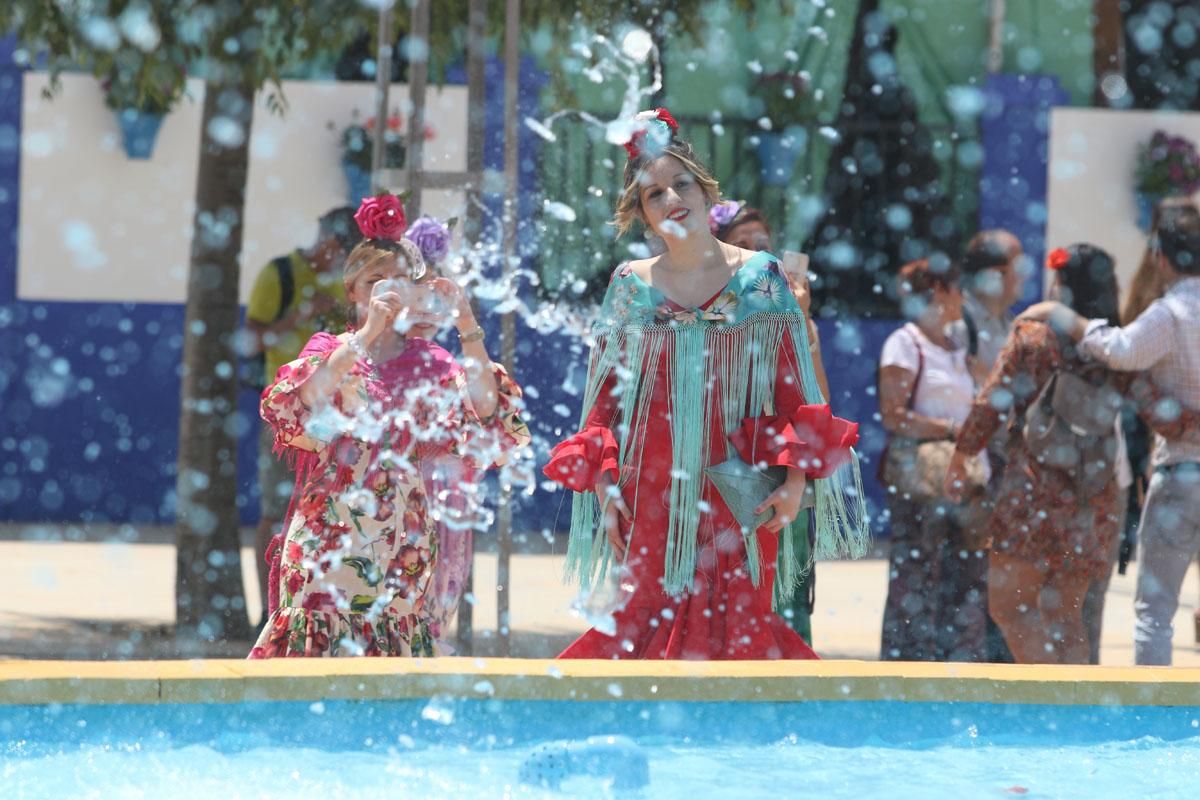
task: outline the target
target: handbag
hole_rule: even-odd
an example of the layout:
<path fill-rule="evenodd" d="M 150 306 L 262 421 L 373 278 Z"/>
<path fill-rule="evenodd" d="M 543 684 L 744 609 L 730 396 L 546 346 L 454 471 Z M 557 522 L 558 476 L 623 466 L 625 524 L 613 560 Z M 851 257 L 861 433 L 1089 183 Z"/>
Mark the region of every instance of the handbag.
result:
<path fill-rule="evenodd" d="M 1075 489 L 1077 496 L 1086 499 L 1101 493 L 1115 477 L 1117 466 L 1117 445 L 1115 430 L 1123 402 L 1122 396 L 1108 382 L 1096 385 L 1064 369 L 1052 375 L 1027 411 L 1023 431 L 1025 441 L 1036 468 L 1054 470 L 1068 479 Z"/>
<path fill-rule="evenodd" d="M 752 532 L 772 518 L 770 508 L 757 516 L 753 511 L 786 481 L 787 475 L 786 466 L 760 468 L 747 463 L 735 454 L 723 462 L 704 469 L 704 473 L 712 482 L 744 532 Z M 810 480 L 806 485 L 800 508 L 815 506 L 815 495 Z"/>
<path fill-rule="evenodd" d="M 921 502 L 945 499 L 944 484 L 950 461 L 955 451 L 955 442 L 951 440 L 920 440 L 891 434 L 882 456 L 879 477 L 884 484 L 894 488 L 899 495 Z M 986 488 L 986 467 L 982 457 L 977 454 L 967 458 L 964 493 L 967 497 Z M 923 376 L 924 356 L 919 340 L 910 333 L 918 353 L 918 367 L 907 405 L 907 410 L 912 410 L 917 390 Z"/>
<path fill-rule="evenodd" d="M 896 492 L 902 496 L 906 495 L 917 501 L 931 501 L 945 498 L 944 484 L 950 461 L 954 454 L 956 446 L 954 440 L 917 440 L 905 437 L 893 436 L 888 444 L 883 469 L 885 483 L 895 488 Z M 982 456 L 976 454 L 967 458 L 964 494 L 969 495 L 986 487 L 986 470 Z"/>

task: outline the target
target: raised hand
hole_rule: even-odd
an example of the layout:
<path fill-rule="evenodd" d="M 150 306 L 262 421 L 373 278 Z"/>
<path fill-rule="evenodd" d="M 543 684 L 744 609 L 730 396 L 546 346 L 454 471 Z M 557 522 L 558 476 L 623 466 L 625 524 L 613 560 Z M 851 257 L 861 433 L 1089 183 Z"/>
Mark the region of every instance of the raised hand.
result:
<path fill-rule="evenodd" d="M 460 332 L 468 332 L 476 328 L 478 324 L 466 293 L 461 286 L 451 279 L 444 277 L 438 277 L 431 282 L 432 289 L 441 299 L 450 315 L 453 323 Z"/>
<path fill-rule="evenodd" d="M 386 291 L 377 295 L 373 295 L 369 302 L 367 317 L 359 333 L 360 338 L 367 344 L 374 341 L 382 333 L 391 327 L 395 319 L 405 308 L 403 300 L 397 292 L 391 291 Z"/>

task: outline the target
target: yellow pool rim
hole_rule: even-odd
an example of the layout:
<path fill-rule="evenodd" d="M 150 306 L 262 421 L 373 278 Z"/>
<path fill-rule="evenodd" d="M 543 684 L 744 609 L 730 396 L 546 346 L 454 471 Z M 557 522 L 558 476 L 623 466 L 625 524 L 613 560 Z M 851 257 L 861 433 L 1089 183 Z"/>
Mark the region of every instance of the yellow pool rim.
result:
<path fill-rule="evenodd" d="M 608 661 L 564 661 L 462 657 L 430 659 L 315 659 L 92 662 L 0 660 L 0 705 L 216 703 L 283 701 L 420 699 L 441 695 L 512 700 L 773 702 L 858 701 L 958 702 L 1106 706 L 1200 706 L 1200 669 L 1153 667 L 1129 668 L 839 661 L 686 662 Z"/>

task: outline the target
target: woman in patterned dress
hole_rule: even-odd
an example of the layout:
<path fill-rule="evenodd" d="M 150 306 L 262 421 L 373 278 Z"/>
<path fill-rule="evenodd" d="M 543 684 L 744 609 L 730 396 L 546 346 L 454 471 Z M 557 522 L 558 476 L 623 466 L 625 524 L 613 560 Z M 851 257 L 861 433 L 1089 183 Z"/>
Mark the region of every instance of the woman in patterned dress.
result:
<path fill-rule="evenodd" d="M 947 474 L 947 492 L 953 495 L 967 454 L 980 451 L 1005 423 L 1012 434 L 1007 440 L 1007 465 L 989 524 L 992 537 L 988 583 L 990 611 L 1018 663 L 1089 663 L 1088 637 L 1083 618 L 1084 599 L 1090 583 L 1111 569 L 1108 555 L 1119 530 L 1116 510 L 1117 474 L 1115 469 L 1101 490 L 1085 495 L 1077 482 L 1066 473 L 1035 461 L 1021 432 L 1027 411 L 1056 372 L 1068 372 L 1099 388 L 1107 385 L 1123 393 L 1131 391 L 1130 379 L 1084 357 L 1047 323 L 1020 319 L 1013 330 L 957 437 L 956 452 Z M 1118 294 L 1113 261 L 1105 251 L 1082 243 L 1053 251 L 1047 262 L 1054 275 L 1051 294 L 1089 318 L 1118 319 Z"/>
<path fill-rule="evenodd" d="M 302 454 L 304 476 L 277 556 L 279 576 L 271 612 L 250 657 L 368 655 L 438 655 L 447 600 L 429 589 L 439 555 L 439 530 L 448 524 L 471 524 L 479 471 L 502 461 L 529 442 L 529 432 L 519 416 L 521 391 L 486 354 L 482 332 L 461 289 L 450 280 L 432 275 L 413 242 L 399 240 L 404 231 L 403 211 L 395 197 L 366 198 L 356 218 L 366 238 L 347 258 L 344 279 L 354 320 L 363 320 L 359 329 L 338 335 L 316 333 L 298 359 L 282 367 L 262 398 L 261 415 L 275 430 L 277 450 Z M 431 340 L 440 325 L 452 319 L 462 345 L 463 364 Z M 380 281 L 395 281 L 386 292 L 372 292 Z M 412 305 L 415 297 L 425 298 L 422 307 Z"/>

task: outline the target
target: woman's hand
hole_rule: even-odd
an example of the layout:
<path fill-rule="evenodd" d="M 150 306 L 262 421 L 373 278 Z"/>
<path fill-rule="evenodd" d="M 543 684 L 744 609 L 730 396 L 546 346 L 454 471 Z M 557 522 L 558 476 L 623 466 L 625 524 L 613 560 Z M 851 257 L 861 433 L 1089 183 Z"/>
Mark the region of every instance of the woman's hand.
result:
<path fill-rule="evenodd" d="M 628 526 L 632 521 L 632 514 L 625 503 L 619 488 L 614 484 L 611 476 L 607 473 L 603 473 L 598 480 L 595 490 L 599 499 L 603 515 L 603 521 L 608 539 L 618 559 L 623 561 L 626 555 L 627 541 L 621 531 L 622 520 Z"/>
<path fill-rule="evenodd" d="M 454 325 L 460 333 L 468 333 L 478 326 L 472 307 L 465 291 L 453 280 L 443 277 L 438 277 L 431 282 L 432 290 L 441 298 Z"/>
<path fill-rule="evenodd" d="M 1017 320 L 1035 320 L 1049 324 L 1054 330 L 1069 337 L 1076 342 L 1082 339 L 1086 332 L 1088 321 L 1072 309 L 1060 302 L 1054 301 L 1043 301 L 1029 307 L 1017 317 Z"/>
<path fill-rule="evenodd" d="M 967 476 L 966 461 L 968 456 L 960 451 L 955 450 L 948 465 L 943 487 L 944 493 L 948 499 L 955 503 L 961 503 L 965 496 L 965 492 Z"/>
<path fill-rule="evenodd" d="M 371 297 L 368 308 L 367 318 L 359 332 L 360 339 L 366 347 L 385 331 L 392 327 L 395 319 L 404 309 L 403 301 L 398 293 L 388 291 Z"/>
<path fill-rule="evenodd" d="M 807 482 L 803 470 L 789 468 L 787 480 L 761 503 L 754 511 L 756 515 L 763 513 L 769 508 L 773 510 L 773 516 L 762 525 L 770 532 L 777 533 L 797 518 L 801 507 Z"/>
<path fill-rule="evenodd" d="M 1048 322 L 1055 315 L 1066 309 L 1064 305 L 1057 301 L 1043 301 L 1031 305 L 1018 315 L 1017 320 L 1031 320 L 1041 322 Z"/>

